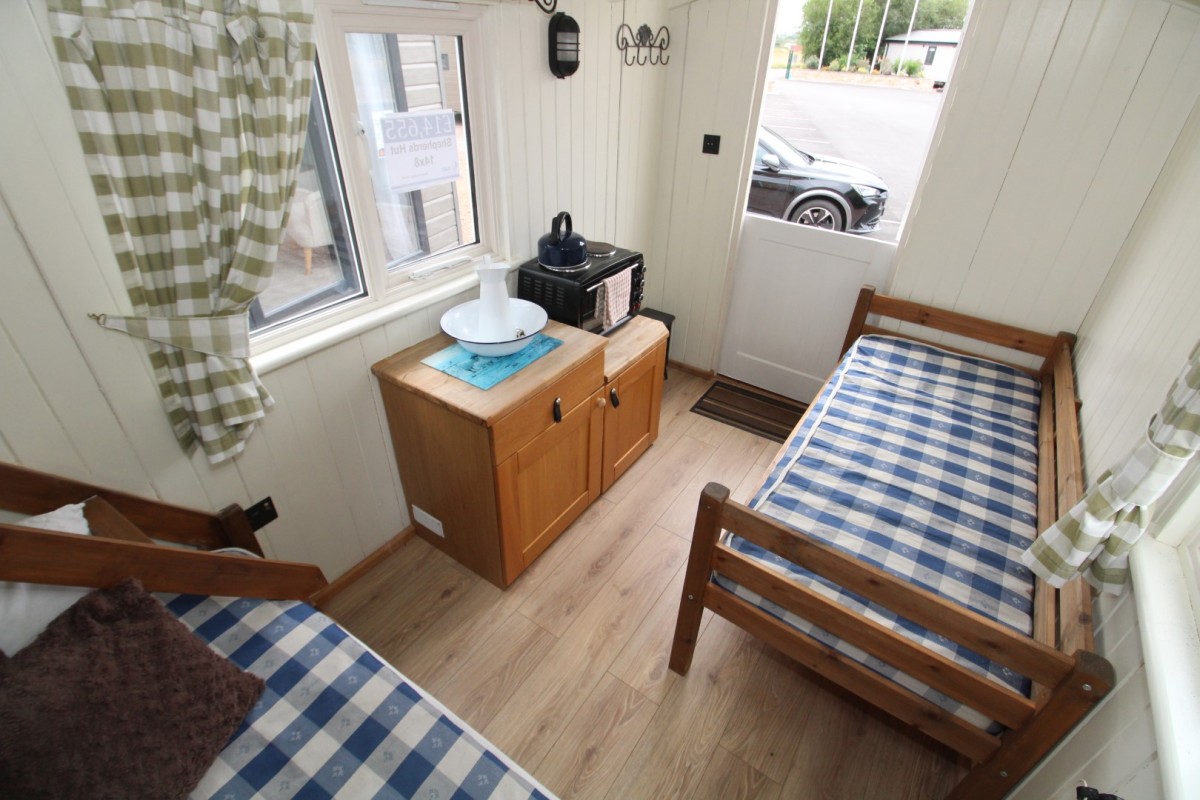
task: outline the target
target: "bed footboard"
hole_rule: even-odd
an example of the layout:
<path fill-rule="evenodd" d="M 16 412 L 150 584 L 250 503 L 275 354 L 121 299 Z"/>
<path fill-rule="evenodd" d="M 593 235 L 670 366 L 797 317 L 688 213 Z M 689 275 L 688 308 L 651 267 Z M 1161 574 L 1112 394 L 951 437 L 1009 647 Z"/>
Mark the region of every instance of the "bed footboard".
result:
<path fill-rule="evenodd" d="M 974 767 L 951 796 L 955 800 L 999 800 L 1114 686 L 1114 676 L 1108 661 L 1085 650 L 1068 655 L 802 534 L 729 499 L 729 490 L 712 482 L 701 495 L 670 660 L 671 670 L 685 674 L 691 662 L 704 607 L 714 611 L 830 680 L 968 758 Z M 1033 679 L 1044 690 L 1036 701 L 987 679 L 760 566 L 720 541 L 723 529 L 734 533 Z M 991 735 L 804 634 L 711 581 L 714 570 L 748 588 L 1009 728 L 1002 736 Z"/>

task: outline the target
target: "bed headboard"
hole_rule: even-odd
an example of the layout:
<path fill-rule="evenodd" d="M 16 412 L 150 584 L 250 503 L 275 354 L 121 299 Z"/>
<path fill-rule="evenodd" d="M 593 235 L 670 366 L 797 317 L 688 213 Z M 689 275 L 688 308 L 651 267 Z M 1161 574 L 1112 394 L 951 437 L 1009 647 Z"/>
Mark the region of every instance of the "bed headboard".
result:
<path fill-rule="evenodd" d="M 0 508 L 28 515 L 47 513 L 64 505 L 82 503 L 92 536 L 54 532 L 0 522 L 0 580 L 71 586 L 108 587 L 130 576 L 139 579 L 147 590 L 211 595 L 307 599 L 327 584 L 321 570 L 313 565 L 210 551 L 233 547 L 263 555 L 244 511 L 236 503 L 212 514 L 41 472 L 18 465 L 0 462 Z"/>

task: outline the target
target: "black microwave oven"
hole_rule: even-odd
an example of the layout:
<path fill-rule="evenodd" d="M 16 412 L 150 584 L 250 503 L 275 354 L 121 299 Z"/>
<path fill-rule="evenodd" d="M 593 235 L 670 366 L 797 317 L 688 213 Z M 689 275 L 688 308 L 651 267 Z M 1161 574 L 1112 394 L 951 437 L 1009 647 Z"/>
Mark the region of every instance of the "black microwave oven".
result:
<path fill-rule="evenodd" d="M 602 335 L 614 330 L 637 314 L 642 306 L 645 272 L 644 259 L 642 253 L 615 247 L 609 255 L 597 255 L 590 252 L 586 264 L 569 271 L 544 267 L 535 258 L 518 267 L 517 298 L 533 302 L 544 308 L 551 319 Z M 614 317 L 609 325 L 605 325 L 603 309 L 600 299 L 600 291 L 606 279 L 619 275 L 626 270 L 631 270 L 628 309 Z"/>

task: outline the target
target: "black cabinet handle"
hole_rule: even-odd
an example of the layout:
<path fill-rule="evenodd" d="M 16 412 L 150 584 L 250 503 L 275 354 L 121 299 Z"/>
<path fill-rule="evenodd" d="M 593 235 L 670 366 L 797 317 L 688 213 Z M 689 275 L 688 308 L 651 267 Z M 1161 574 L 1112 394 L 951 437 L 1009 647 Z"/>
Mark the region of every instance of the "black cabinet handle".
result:
<path fill-rule="evenodd" d="M 560 423 L 563 417 L 561 403 L 561 397 L 556 397 L 553 406 L 553 416 L 555 423 Z"/>
<path fill-rule="evenodd" d="M 615 387 L 610 390 L 610 396 L 612 405 L 614 408 L 619 407 L 620 403 L 619 397 Z"/>

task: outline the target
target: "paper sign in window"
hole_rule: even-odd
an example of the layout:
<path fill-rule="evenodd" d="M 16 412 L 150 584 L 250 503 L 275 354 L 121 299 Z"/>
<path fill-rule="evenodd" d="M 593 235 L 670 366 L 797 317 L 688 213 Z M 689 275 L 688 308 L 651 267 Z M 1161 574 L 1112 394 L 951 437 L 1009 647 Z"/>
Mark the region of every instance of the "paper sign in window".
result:
<path fill-rule="evenodd" d="M 454 111 L 438 110 L 377 114 L 375 118 L 377 156 L 385 165 L 389 186 L 393 191 L 404 192 L 454 181 L 460 177 Z"/>

